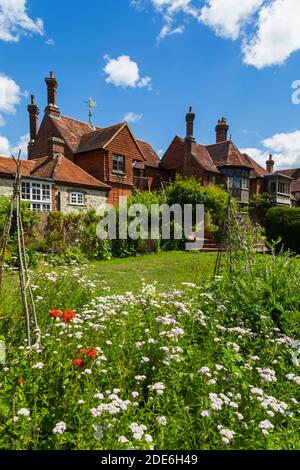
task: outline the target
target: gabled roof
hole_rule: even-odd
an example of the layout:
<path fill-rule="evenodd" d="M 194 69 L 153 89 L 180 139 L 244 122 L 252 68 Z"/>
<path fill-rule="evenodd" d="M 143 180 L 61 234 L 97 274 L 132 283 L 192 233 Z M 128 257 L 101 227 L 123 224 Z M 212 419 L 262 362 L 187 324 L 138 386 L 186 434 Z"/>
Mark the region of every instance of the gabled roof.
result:
<path fill-rule="evenodd" d="M 61 136 L 73 153 L 77 151 L 78 146 L 83 135 L 93 132 L 93 128 L 87 123 L 76 120 L 68 117 L 62 116 L 59 118 L 54 118 L 50 116 L 50 118 L 55 126 L 58 130 Z M 100 129 L 98 126 L 96 130 Z"/>
<path fill-rule="evenodd" d="M 38 179 L 52 180 L 58 183 L 84 187 L 90 187 L 95 189 L 110 190 L 109 186 L 101 182 L 87 173 L 69 160 L 61 155 L 59 155 L 54 158 L 48 157 L 42 157 L 38 159 L 28 161 L 26 160 L 21 160 L 21 173 L 23 177 L 26 177 Z M 16 171 L 16 165 L 13 159 L 8 157 L 0 157 L 0 174 L 12 177 Z"/>
<path fill-rule="evenodd" d="M 90 129 L 89 133 L 82 135 L 79 144 L 77 148 L 76 153 L 80 153 L 98 149 L 103 148 L 126 126 L 126 123 L 121 123 L 106 128 L 100 129 L 93 131 Z"/>
<path fill-rule="evenodd" d="M 239 150 L 233 142 L 231 140 L 206 146 L 206 147 L 212 159 L 217 167 L 242 167 L 252 169 L 252 165 L 245 156 L 243 156 Z"/>
<path fill-rule="evenodd" d="M 269 172 L 260 165 L 253 159 L 248 155 L 247 154 L 243 154 L 243 158 L 244 156 L 252 167 L 252 169 L 250 173 L 250 177 L 253 178 L 259 177 L 263 178 L 269 174 Z"/>
<path fill-rule="evenodd" d="M 142 151 L 143 154 L 145 158 L 145 165 L 149 167 L 152 167 L 157 168 L 161 166 L 162 166 L 161 161 L 157 154 L 149 143 L 139 140 L 137 140 L 137 142 Z"/>

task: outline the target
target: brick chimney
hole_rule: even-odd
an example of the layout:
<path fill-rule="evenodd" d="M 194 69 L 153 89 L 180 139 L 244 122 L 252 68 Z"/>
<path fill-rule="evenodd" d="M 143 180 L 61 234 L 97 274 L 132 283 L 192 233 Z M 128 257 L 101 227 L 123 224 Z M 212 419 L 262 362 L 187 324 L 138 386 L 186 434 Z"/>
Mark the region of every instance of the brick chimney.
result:
<path fill-rule="evenodd" d="M 186 135 L 184 147 L 183 175 L 185 178 L 193 176 L 194 172 L 193 159 L 193 155 L 196 151 L 195 146 L 196 148 L 196 140 L 194 136 L 194 127 L 195 115 L 192 110 L 191 106 L 186 116 Z"/>
<path fill-rule="evenodd" d="M 65 150 L 65 142 L 61 139 L 55 137 L 51 137 L 48 141 L 49 145 L 49 157 L 54 158 L 60 155 L 64 156 Z"/>
<path fill-rule="evenodd" d="M 273 173 L 274 171 L 275 161 L 273 159 L 273 155 L 271 154 L 270 153 L 269 158 L 266 162 L 266 168 L 269 173 Z"/>
<path fill-rule="evenodd" d="M 58 84 L 53 72 L 50 72 L 50 77 L 46 78 L 45 77 L 45 81 L 47 86 L 47 106 L 45 110 L 45 113 L 52 116 L 53 117 L 60 117 L 60 111 L 57 105 L 56 100 Z"/>
<path fill-rule="evenodd" d="M 192 106 L 191 108 L 190 106 L 189 111 L 186 116 L 186 125 L 187 123 L 186 130 L 186 138 L 187 140 L 195 142 L 194 133 L 194 127 L 195 115 L 192 111 Z"/>
<path fill-rule="evenodd" d="M 39 109 L 35 101 L 35 96 L 31 94 L 31 102 L 28 106 L 29 119 L 30 131 L 30 140 L 28 148 L 29 153 L 35 141 L 38 131 L 38 123 Z"/>
<path fill-rule="evenodd" d="M 228 140 L 228 133 L 229 127 L 227 123 L 227 119 L 223 117 L 220 119 L 219 119 L 215 129 L 216 131 L 216 143 L 224 142 Z"/>

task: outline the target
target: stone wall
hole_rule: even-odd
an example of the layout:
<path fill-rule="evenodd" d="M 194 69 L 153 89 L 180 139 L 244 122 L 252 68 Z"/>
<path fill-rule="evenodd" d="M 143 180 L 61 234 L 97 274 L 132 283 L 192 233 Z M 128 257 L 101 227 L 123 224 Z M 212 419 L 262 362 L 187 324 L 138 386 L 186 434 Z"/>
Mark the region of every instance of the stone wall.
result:
<path fill-rule="evenodd" d="M 11 197 L 13 192 L 13 188 L 14 180 L 12 179 L 5 179 L 0 177 L 0 196 L 6 196 Z"/>
<path fill-rule="evenodd" d="M 93 208 L 99 213 L 103 204 L 107 202 L 106 192 L 98 190 L 90 189 L 78 190 L 73 187 L 62 186 L 56 185 L 56 195 L 60 192 L 60 210 L 66 214 L 71 213 L 78 212 L 83 210 L 86 211 Z M 84 206 L 70 205 L 70 193 L 76 191 L 84 193 L 84 197 L 85 201 Z"/>

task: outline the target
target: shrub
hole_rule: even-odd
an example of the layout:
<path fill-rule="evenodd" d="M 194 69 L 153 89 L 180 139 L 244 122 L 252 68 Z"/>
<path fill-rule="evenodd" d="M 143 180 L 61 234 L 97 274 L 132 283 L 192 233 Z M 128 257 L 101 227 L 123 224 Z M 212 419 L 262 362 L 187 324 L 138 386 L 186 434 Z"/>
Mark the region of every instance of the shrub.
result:
<path fill-rule="evenodd" d="M 269 241 L 276 241 L 280 239 L 279 248 L 284 247 L 285 249 L 289 249 L 297 253 L 300 253 L 300 208 L 294 208 L 274 207 L 269 210 L 266 216 L 266 234 Z"/>
<path fill-rule="evenodd" d="M 226 192 L 222 187 L 209 185 L 210 186 L 202 186 L 199 181 L 194 178 L 184 179 L 179 177 L 166 190 L 167 203 L 170 205 L 179 204 L 182 206 L 186 204 L 191 204 L 195 206 L 198 204 L 204 204 L 205 208 L 205 211 L 211 215 L 212 223 L 220 227 L 223 224 L 225 211 L 228 203 L 228 196 Z"/>
<path fill-rule="evenodd" d="M 267 193 L 263 193 L 261 194 L 257 194 L 253 196 L 250 202 L 250 206 L 249 208 L 252 219 L 262 225 L 264 225 L 267 212 L 273 205 L 273 201 L 271 195 Z"/>

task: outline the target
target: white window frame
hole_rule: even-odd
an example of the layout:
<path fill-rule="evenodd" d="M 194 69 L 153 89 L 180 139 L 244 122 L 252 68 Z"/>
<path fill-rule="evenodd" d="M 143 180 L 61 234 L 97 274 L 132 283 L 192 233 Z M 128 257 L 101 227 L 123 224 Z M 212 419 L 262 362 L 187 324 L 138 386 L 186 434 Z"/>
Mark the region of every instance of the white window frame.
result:
<path fill-rule="evenodd" d="M 69 204 L 73 206 L 84 206 L 85 204 L 85 200 L 84 193 L 79 191 L 73 191 L 70 193 Z M 80 198 L 82 198 L 82 202 L 79 201 Z"/>
<path fill-rule="evenodd" d="M 21 183 L 21 197 L 22 201 L 26 201 L 29 202 L 30 210 L 34 211 L 43 212 L 52 212 L 52 188 L 53 184 L 48 182 L 42 181 L 22 180 Z M 26 185 L 26 191 L 23 190 L 24 185 Z"/>

